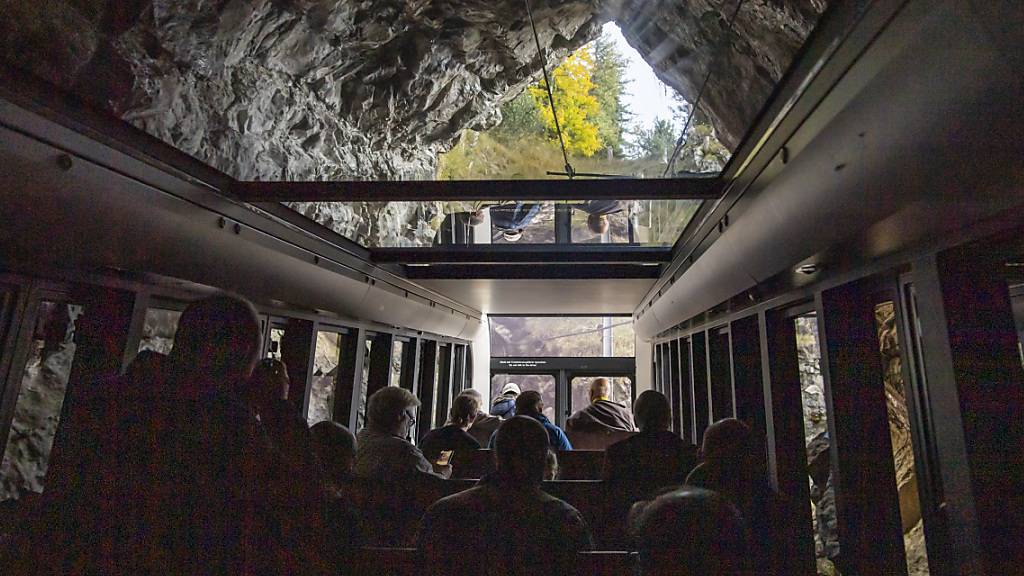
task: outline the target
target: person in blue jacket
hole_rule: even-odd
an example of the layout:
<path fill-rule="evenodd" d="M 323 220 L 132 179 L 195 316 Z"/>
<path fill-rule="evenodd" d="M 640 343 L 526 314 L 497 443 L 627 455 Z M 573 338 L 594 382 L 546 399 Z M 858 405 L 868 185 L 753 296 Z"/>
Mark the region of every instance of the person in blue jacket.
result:
<path fill-rule="evenodd" d="M 541 423 L 548 435 L 550 448 L 554 450 L 572 450 L 572 446 L 563 430 L 551 422 L 543 413 L 544 405 L 539 392 L 532 390 L 527 390 L 518 395 L 515 402 L 515 414 L 519 416 L 525 416 L 535 419 Z M 488 447 L 493 450 L 497 431 L 491 437 Z"/>
<path fill-rule="evenodd" d="M 502 388 L 500 394 L 492 402 L 490 410 L 490 415 L 506 419 L 510 418 L 515 415 L 515 402 L 521 391 L 519 386 L 514 383 L 507 383 Z"/>

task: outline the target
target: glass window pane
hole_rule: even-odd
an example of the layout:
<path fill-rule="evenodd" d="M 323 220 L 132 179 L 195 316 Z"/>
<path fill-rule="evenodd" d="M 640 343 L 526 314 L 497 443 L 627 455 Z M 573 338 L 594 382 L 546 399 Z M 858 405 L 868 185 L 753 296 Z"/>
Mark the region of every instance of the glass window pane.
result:
<path fill-rule="evenodd" d="M 555 422 L 556 384 L 556 379 L 553 375 L 545 374 L 535 375 L 513 374 L 494 374 L 491 379 L 491 399 L 499 396 L 503 386 L 509 383 L 514 383 L 520 386 L 521 391 L 534 390 L 539 391 L 544 406 L 543 413 L 550 421 Z"/>
<path fill-rule="evenodd" d="M 633 357 L 635 353 L 635 339 L 631 318 L 610 316 L 602 317 L 509 317 L 493 316 L 489 318 L 491 350 L 491 357 L 529 357 L 533 356 L 552 357 Z"/>
<path fill-rule="evenodd" d="M 796 340 L 803 408 L 804 424 L 816 558 L 819 574 L 839 574 L 837 560 L 840 554 L 840 546 L 837 527 L 836 504 L 832 472 L 834 468 L 831 458 L 830 444 L 823 378 L 821 368 L 821 354 L 818 337 L 818 320 L 814 312 L 795 318 Z"/>
<path fill-rule="evenodd" d="M 270 342 L 267 353 L 267 358 L 281 359 L 281 344 L 285 330 L 284 328 L 271 328 L 270 333 Z"/>
<path fill-rule="evenodd" d="M 614 244 L 621 245 L 672 246 L 701 204 L 700 200 L 621 200 L 524 201 L 505 202 L 493 201 L 461 202 L 436 201 L 420 202 L 287 202 L 286 207 L 323 226 L 364 246 L 385 248 L 499 244 L 512 245 L 553 244 L 557 242 Z M 556 235 L 556 212 L 563 209 L 567 212 L 564 235 Z"/>
<path fill-rule="evenodd" d="M 160 308 L 147 308 L 145 317 L 142 335 L 138 351 L 149 350 L 164 354 L 169 354 L 172 348 L 181 313 L 180 311 Z"/>
<path fill-rule="evenodd" d="M 85 310 L 79 305 L 44 300 L 40 305 L 30 351 L 21 379 L 19 392 L 10 431 L 0 467 L 0 501 L 11 498 L 16 499 L 26 492 L 42 492 L 50 453 L 68 383 L 70 372 L 76 349 L 74 338 L 76 321 Z"/>
<path fill-rule="evenodd" d="M 317 337 L 309 404 L 307 415 L 307 422 L 311 425 L 321 421 L 333 419 L 333 414 L 335 390 L 340 358 L 340 333 L 318 331 Z"/>
<path fill-rule="evenodd" d="M 402 365 L 404 348 L 404 342 L 396 339 L 393 343 L 392 354 L 390 365 L 390 375 L 389 384 L 393 386 L 400 386 L 401 384 Z"/>
<path fill-rule="evenodd" d="M 366 409 L 368 400 L 367 396 L 369 380 L 370 362 L 373 341 L 371 337 L 364 339 L 364 355 L 360 383 L 359 406 L 357 411 L 356 426 L 356 431 L 360 430 L 365 426 L 366 414 Z"/>
<path fill-rule="evenodd" d="M 884 371 L 883 377 L 896 477 L 904 536 L 904 545 L 909 576 L 925 576 L 930 573 L 928 563 L 911 432 L 911 422 L 909 414 L 903 377 L 900 343 L 894 303 L 889 301 L 876 305 L 875 316 Z"/>
<path fill-rule="evenodd" d="M 632 413 L 632 399 L 633 389 L 632 380 L 625 376 L 606 377 L 610 384 L 610 400 L 624 405 Z M 570 383 L 571 397 L 570 411 L 574 412 L 590 404 L 589 393 L 591 384 L 596 377 L 594 377 L 574 377 Z"/>

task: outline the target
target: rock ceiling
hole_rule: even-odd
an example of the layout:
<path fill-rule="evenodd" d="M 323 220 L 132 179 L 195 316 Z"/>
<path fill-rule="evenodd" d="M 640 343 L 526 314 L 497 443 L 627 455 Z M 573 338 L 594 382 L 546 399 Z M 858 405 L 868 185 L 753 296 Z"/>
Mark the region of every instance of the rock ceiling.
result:
<path fill-rule="evenodd" d="M 499 104 L 518 93 L 539 74 L 540 62 L 522 0 L 360 0 L 51 0 L 7 0 L 7 14 L 0 26 L 0 47 L 9 61 L 30 66 L 37 75 L 81 93 L 153 135 L 240 179 L 339 180 L 357 178 L 418 178 L 432 175 L 438 153 L 452 146 L 464 128 L 489 128 L 500 121 Z M 554 64 L 598 35 L 601 24 L 613 20 L 664 81 L 692 101 L 710 66 L 714 69 L 701 104 L 724 144 L 734 149 L 824 9 L 825 0 L 751 0 L 744 2 L 731 31 L 727 24 L 738 0 L 531 0 L 540 38 Z"/>

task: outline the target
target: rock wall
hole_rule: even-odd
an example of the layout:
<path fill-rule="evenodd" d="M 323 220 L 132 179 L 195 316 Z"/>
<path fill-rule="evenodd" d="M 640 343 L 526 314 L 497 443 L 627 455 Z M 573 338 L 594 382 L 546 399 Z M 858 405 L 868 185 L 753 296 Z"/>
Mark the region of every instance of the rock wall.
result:
<path fill-rule="evenodd" d="M 708 82 L 701 99 L 700 111 L 710 119 L 721 142 L 734 151 L 749 127 L 827 6 L 827 0 L 622 0 L 610 8 L 627 41 L 642 54 L 662 81 L 675 89 L 689 102 L 695 101 L 707 76 Z"/>
<path fill-rule="evenodd" d="M 0 22 L 0 50 L 6 58 L 64 87 L 72 88 L 155 136 L 240 179 L 337 180 L 367 178 L 415 179 L 433 176 L 437 154 L 451 147 L 465 128 L 486 129 L 500 121 L 499 103 L 519 93 L 540 71 L 540 61 L 521 0 L 46 0 L 0 0 L 5 16 Z M 553 65 L 596 36 L 602 23 L 614 18 L 667 84 L 693 99 L 709 66 L 715 70 L 701 105 L 728 147 L 734 147 L 824 8 L 824 0 L 751 0 L 744 3 L 732 32 L 724 25 L 735 6 L 732 0 L 532 0 L 540 38 Z"/>

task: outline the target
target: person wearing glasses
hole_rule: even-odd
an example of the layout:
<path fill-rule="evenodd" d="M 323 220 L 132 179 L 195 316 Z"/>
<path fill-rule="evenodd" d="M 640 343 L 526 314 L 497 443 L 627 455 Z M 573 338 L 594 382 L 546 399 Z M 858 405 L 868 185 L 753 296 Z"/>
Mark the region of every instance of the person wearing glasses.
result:
<path fill-rule="evenodd" d="M 410 392 L 400 387 L 390 386 L 377 391 L 368 398 L 366 427 L 357 434 L 357 449 L 353 472 L 355 476 L 385 480 L 401 477 L 411 477 L 423 473 L 444 478 L 450 477 L 451 470 L 450 466 L 439 467 L 437 472 L 421 451 L 408 440 L 416 420 L 415 413 L 421 402 Z"/>

